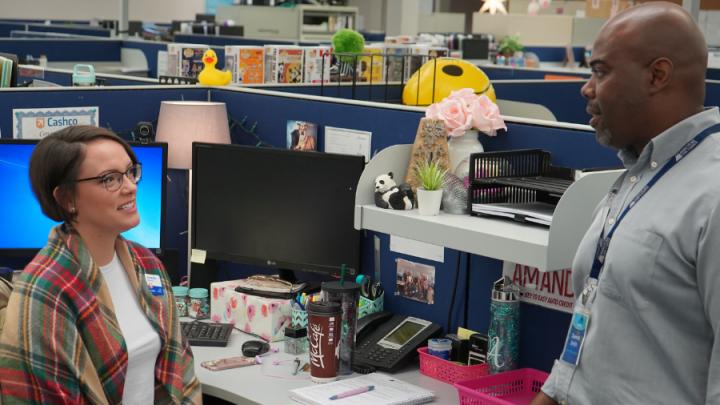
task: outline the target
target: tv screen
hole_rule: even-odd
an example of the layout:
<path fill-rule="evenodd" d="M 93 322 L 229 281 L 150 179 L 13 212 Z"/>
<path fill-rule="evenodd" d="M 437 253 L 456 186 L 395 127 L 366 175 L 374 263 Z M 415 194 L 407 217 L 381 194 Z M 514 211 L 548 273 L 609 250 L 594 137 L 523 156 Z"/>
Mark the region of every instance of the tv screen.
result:
<path fill-rule="evenodd" d="M 360 232 L 353 228 L 356 186 L 364 167 L 364 157 L 244 146 L 195 143 L 193 149 L 191 239 L 192 248 L 206 251 L 208 258 L 265 266 L 282 270 L 295 270 L 334 274 L 339 274 L 342 265 L 346 265 L 348 274 L 356 274 L 360 266 Z"/>
<path fill-rule="evenodd" d="M 43 214 L 31 188 L 29 177 L 29 161 L 37 141 L 2 139 L 0 143 L 0 187 L 3 191 L 3 195 L 0 199 L 0 223 L 4 224 L 0 237 L 0 251 L 29 251 L 38 250 L 46 244 L 50 229 L 57 224 Z M 124 237 L 152 249 L 161 248 L 162 227 L 164 214 L 163 207 L 165 192 L 165 184 L 167 153 L 167 145 L 163 143 L 132 144 L 133 149 L 142 165 L 142 178 L 138 186 L 136 205 L 140 216 L 140 225 L 123 233 Z"/>

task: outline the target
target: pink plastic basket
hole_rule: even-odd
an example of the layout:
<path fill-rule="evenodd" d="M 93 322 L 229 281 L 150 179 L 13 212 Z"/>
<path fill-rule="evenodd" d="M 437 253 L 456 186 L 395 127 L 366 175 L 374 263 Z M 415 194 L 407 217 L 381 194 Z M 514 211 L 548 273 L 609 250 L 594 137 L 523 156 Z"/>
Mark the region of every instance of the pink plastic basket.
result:
<path fill-rule="evenodd" d="M 529 368 L 525 368 L 482 377 L 470 380 L 461 381 L 454 384 L 458 391 L 461 405 L 499 405 L 528 404 L 540 390 L 548 376 L 545 372 Z"/>
<path fill-rule="evenodd" d="M 488 366 L 483 364 L 468 366 L 458 364 L 427 353 L 427 347 L 422 347 L 417 349 L 419 354 L 420 368 L 420 372 L 426 375 L 439 380 L 452 384 L 463 380 L 474 379 L 488 374 Z"/>

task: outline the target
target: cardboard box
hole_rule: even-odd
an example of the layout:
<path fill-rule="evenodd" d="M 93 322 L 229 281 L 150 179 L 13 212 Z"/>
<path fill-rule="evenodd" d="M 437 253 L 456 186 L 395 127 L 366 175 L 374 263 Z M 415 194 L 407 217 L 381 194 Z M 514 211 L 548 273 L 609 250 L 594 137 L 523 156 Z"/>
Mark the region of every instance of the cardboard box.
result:
<path fill-rule="evenodd" d="M 634 5 L 634 0 L 586 0 L 586 18 L 602 18 L 607 19 L 621 11 Z"/>
<path fill-rule="evenodd" d="M 272 341 L 279 341 L 284 339 L 284 330 L 291 322 L 291 309 L 292 299 L 276 299 L 257 296 L 234 291 L 239 284 L 237 280 L 211 283 L 211 320 L 215 322 L 232 323 L 237 329 L 258 335 L 265 339 Z"/>
<path fill-rule="evenodd" d="M 300 46 L 280 45 L 265 45 L 265 83 L 301 83 L 303 76 L 303 50 Z"/>
<path fill-rule="evenodd" d="M 202 57 L 205 51 L 210 48 L 209 45 L 195 44 L 169 43 L 167 46 L 167 74 L 170 76 L 175 76 L 195 78 L 204 67 L 204 63 L 202 61 Z"/>
<path fill-rule="evenodd" d="M 314 47 L 304 47 L 304 72 L 303 77 L 305 83 L 319 83 L 323 82 L 328 83 L 330 82 L 330 70 L 332 63 L 331 47 L 326 46 L 318 46 Z"/>
<path fill-rule="evenodd" d="M 225 69 L 232 73 L 232 82 L 242 84 L 254 83 L 259 84 L 264 83 L 264 48 L 261 46 L 225 46 Z"/>

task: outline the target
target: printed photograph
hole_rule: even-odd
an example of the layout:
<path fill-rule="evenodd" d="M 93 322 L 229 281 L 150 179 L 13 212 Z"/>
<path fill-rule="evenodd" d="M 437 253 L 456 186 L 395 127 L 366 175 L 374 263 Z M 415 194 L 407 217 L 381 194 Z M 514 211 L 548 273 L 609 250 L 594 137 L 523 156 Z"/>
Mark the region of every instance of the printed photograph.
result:
<path fill-rule="evenodd" d="M 435 267 L 433 266 L 412 262 L 402 259 L 397 259 L 396 287 L 396 294 L 406 298 L 430 304 L 434 304 L 435 277 Z"/>
<path fill-rule="evenodd" d="M 287 123 L 287 147 L 292 150 L 312 151 L 317 150 L 317 125 L 313 123 L 304 121 L 288 120 Z"/>

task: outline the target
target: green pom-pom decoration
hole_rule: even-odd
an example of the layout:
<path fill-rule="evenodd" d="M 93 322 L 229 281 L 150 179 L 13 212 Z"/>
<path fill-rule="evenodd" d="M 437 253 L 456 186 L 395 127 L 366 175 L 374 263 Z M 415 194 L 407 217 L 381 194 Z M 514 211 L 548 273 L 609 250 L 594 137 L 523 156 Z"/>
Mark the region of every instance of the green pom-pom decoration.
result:
<path fill-rule="evenodd" d="M 365 46 L 365 42 L 363 36 L 359 33 L 351 29 L 341 29 L 334 34 L 332 38 L 332 44 L 335 53 L 343 54 L 344 53 L 351 53 L 358 54 L 362 52 Z M 347 55 L 339 56 L 340 60 L 345 63 L 354 63 L 355 57 Z"/>

